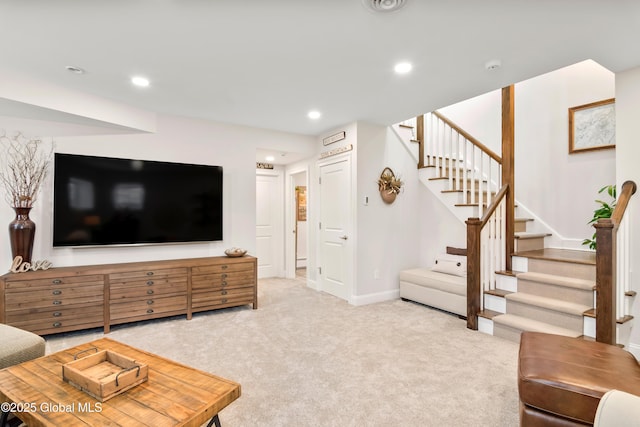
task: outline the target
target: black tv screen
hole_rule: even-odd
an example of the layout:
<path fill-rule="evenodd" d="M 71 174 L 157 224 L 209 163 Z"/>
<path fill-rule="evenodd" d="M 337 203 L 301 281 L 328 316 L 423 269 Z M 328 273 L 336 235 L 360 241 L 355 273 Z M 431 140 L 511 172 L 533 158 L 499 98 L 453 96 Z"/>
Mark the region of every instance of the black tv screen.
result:
<path fill-rule="evenodd" d="M 54 159 L 53 247 L 200 242 L 222 240 L 222 194 L 223 172 L 221 166 L 213 166 L 90 156 L 56 153 Z"/>

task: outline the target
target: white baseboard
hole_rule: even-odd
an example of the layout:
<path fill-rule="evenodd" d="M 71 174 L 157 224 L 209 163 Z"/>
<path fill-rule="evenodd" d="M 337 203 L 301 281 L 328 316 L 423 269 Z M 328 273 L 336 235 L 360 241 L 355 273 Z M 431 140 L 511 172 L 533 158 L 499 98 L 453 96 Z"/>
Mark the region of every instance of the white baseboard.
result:
<path fill-rule="evenodd" d="M 636 359 L 640 361 L 640 344 L 630 343 L 628 347 L 628 351 L 633 354 Z"/>
<path fill-rule="evenodd" d="M 315 281 L 307 278 L 306 283 L 307 287 L 317 291 L 320 291 L 320 288 L 318 282 Z"/>
<path fill-rule="evenodd" d="M 392 300 L 399 299 L 400 297 L 400 290 L 398 289 L 393 290 L 370 294 L 357 296 L 352 296 L 349 301 L 350 305 L 359 306 Z"/>

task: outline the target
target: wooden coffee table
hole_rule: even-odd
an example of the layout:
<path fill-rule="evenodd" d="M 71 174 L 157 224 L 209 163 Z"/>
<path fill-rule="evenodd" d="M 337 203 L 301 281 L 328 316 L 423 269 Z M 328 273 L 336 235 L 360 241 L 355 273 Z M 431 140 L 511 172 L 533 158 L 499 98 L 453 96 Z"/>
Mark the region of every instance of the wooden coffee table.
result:
<path fill-rule="evenodd" d="M 13 412 L 30 427 L 45 426 L 105 425 L 114 426 L 189 426 L 198 427 L 207 422 L 219 426 L 218 412 L 238 398 L 242 392 L 239 384 L 109 339 L 104 338 L 10 367 L 0 371 L 0 401 L 2 405 L 2 422 L 0 426 L 4 427 L 8 412 Z M 74 360 L 74 355 L 93 347 L 102 350 L 111 350 L 148 365 L 148 381 L 138 385 L 121 394 L 102 402 L 62 380 L 62 365 Z"/>

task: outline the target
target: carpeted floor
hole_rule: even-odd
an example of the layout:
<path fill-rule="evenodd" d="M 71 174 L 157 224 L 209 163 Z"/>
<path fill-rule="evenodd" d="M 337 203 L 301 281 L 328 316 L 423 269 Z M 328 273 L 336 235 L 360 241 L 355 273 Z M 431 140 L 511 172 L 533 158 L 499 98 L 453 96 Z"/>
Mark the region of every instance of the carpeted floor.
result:
<path fill-rule="evenodd" d="M 259 281 L 259 310 L 252 310 L 250 306 L 198 314 L 190 322 L 181 317 L 112 327 L 109 337 L 241 383 L 242 396 L 219 414 L 223 427 L 270 426 L 518 426 L 517 365 L 518 344 L 465 329 L 465 320 L 416 304 L 399 300 L 357 307 L 331 296 L 307 288 L 302 280 L 265 279 Z M 101 329 L 76 333 L 60 334 L 47 338 L 47 353 L 103 337 Z"/>

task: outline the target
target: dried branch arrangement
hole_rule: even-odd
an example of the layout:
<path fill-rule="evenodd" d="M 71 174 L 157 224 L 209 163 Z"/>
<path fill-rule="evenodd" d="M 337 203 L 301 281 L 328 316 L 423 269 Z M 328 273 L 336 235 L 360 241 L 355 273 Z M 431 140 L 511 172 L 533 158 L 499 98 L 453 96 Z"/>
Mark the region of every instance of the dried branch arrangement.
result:
<path fill-rule="evenodd" d="M 53 151 L 53 145 L 50 150 L 46 150 L 42 147 L 43 141 L 35 139 L 29 139 L 19 133 L 11 137 L 3 133 L 0 137 L 0 145 L 3 155 L 0 164 L 0 183 L 5 187 L 5 199 L 11 207 L 21 207 L 30 208 L 36 200 L 40 187 L 47 175 Z"/>
<path fill-rule="evenodd" d="M 400 178 L 396 177 L 391 169 L 385 168 L 378 181 L 378 185 L 379 191 L 386 191 L 384 192 L 399 194 L 402 187 L 403 183 Z"/>

